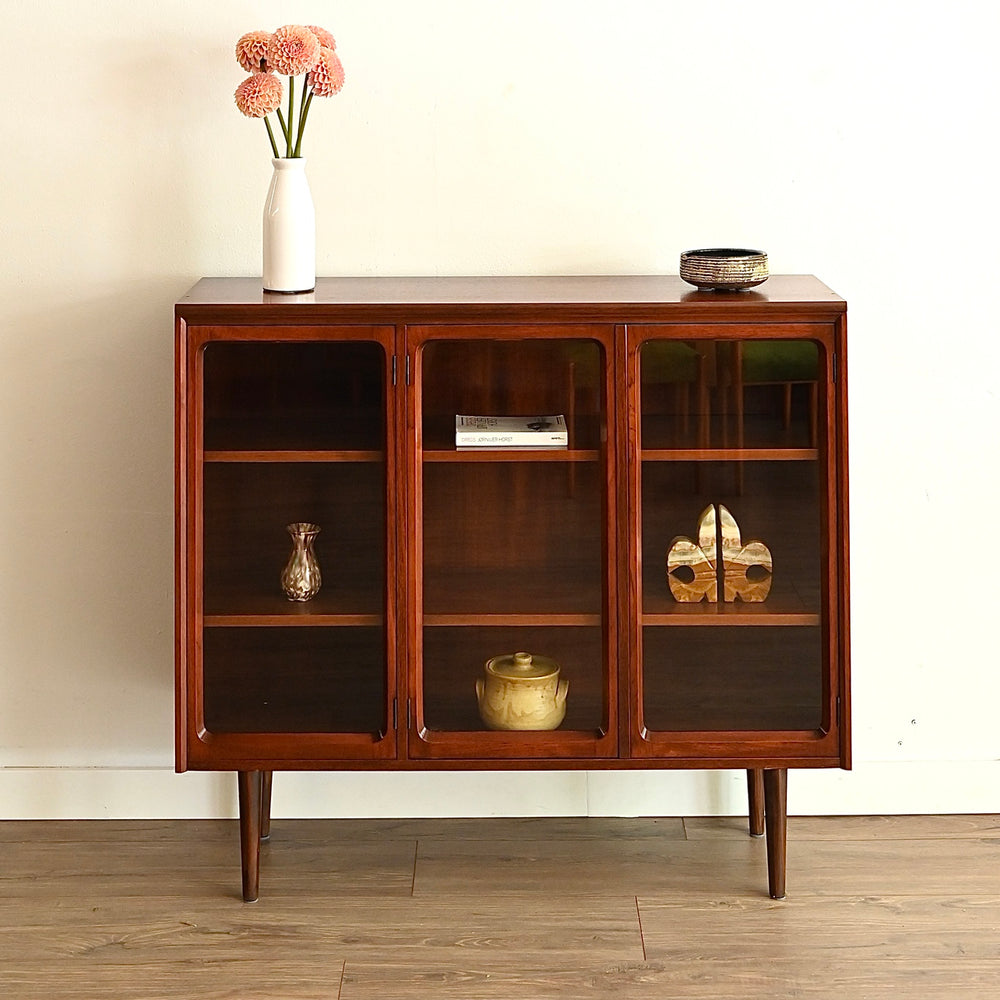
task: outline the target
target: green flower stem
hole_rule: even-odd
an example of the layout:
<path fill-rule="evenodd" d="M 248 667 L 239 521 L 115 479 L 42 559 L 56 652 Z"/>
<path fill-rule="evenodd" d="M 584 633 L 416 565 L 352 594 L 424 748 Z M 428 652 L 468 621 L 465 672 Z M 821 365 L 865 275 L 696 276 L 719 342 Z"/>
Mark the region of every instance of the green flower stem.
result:
<path fill-rule="evenodd" d="M 300 101 L 297 128 L 297 134 L 295 147 L 297 150 L 301 140 L 302 120 L 304 111 L 307 103 L 307 90 L 304 79 L 303 84 L 303 89 Z"/>
<path fill-rule="evenodd" d="M 292 137 L 291 131 L 294 118 L 294 76 L 288 76 L 289 87 L 288 110 L 288 130 L 286 136 L 286 156 L 291 158 L 293 154 Z"/>
<path fill-rule="evenodd" d="M 266 127 L 273 153 L 274 158 L 279 158 L 279 155 L 271 124 L 267 116 L 264 116 L 264 122 Z"/>
<path fill-rule="evenodd" d="M 301 102 L 299 123 L 297 140 L 294 152 L 294 157 L 300 157 L 302 140 L 307 117 L 313 96 L 313 91 L 309 90 L 308 97 Z"/>
<path fill-rule="evenodd" d="M 279 122 L 282 132 L 283 139 L 287 142 L 288 140 L 289 131 L 280 108 L 280 106 L 276 111 Z"/>

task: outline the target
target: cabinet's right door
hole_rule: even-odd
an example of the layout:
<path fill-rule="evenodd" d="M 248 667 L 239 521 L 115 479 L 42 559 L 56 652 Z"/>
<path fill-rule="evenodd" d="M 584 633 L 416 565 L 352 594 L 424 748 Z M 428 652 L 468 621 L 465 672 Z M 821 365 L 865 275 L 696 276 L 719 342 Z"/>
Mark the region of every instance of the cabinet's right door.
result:
<path fill-rule="evenodd" d="M 728 766 L 843 763 L 839 727 L 842 675 L 840 671 L 836 359 L 837 329 L 827 323 L 762 326 L 635 326 L 626 338 L 630 425 L 627 429 L 629 445 L 630 702 L 629 739 L 632 756 Z"/>

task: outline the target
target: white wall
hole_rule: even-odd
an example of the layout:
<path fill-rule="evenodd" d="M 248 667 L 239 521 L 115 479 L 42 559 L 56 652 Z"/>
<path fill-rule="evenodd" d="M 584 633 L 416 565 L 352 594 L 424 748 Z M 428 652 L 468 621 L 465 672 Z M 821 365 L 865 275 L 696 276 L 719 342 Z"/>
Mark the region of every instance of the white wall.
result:
<path fill-rule="evenodd" d="M 295 21 L 329 26 L 349 74 L 342 95 L 312 110 L 305 146 L 318 221 L 320 274 L 676 273 L 678 252 L 694 246 L 751 245 L 768 250 L 773 272 L 814 272 L 850 302 L 855 772 L 795 773 L 789 797 L 793 812 L 1000 811 L 1000 659 L 995 638 L 1000 592 L 991 545 L 998 488 L 1000 340 L 993 287 L 999 270 L 996 129 L 998 13 L 980 2 L 678 3 L 635 0 L 347 0 L 328 2 L 8 0 L 5 6 L 0 366 L 0 817 L 230 815 L 235 797 L 231 776 L 172 774 L 172 304 L 200 274 L 259 274 L 259 215 L 271 168 L 264 127 L 237 114 L 230 95 L 242 76 L 231 49 L 243 31 Z M 278 814 L 728 812 L 743 809 L 741 774 L 555 774 L 543 775 L 292 775 L 275 782 Z"/>

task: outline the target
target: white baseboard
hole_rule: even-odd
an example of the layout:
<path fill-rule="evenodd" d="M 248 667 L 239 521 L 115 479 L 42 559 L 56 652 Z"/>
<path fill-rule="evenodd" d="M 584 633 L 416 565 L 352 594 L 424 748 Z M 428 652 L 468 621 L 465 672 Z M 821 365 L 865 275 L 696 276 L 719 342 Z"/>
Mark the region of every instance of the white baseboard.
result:
<path fill-rule="evenodd" d="M 746 813 L 746 785 L 743 771 L 559 771 L 555 772 L 456 772 L 440 773 L 282 772 L 275 774 L 272 812 L 275 817 L 346 817 L 545 816 L 738 815 Z M 168 769 L 0 767 L 0 819 L 232 818 L 237 813 L 234 775 L 195 772 L 179 775 Z M 832 770 L 797 770 L 789 775 L 789 812 L 794 815 L 1000 813 L 1000 761 L 861 763 L 851 772 Z"/>

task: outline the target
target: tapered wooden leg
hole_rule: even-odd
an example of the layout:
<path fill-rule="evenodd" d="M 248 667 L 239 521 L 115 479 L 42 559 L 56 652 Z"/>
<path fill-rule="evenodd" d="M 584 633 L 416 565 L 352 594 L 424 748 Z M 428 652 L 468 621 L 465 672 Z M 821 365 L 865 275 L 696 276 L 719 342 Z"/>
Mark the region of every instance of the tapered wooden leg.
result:
<path fill-rule="evenodd" d="M 787 823 L 787 769 L 766 769 L 763 774 L 764 786 L 766 841 L 768 868 L 769 894 L 774 899 L 785 899 Z"/>
<path fill-rule="evenodd" d="M 268 840 L 270 835 L 271 797 L 273 772 L 269 770 L 261 772 L 261 807 L 260 830 L 260 841 Z"/>
<path fill-rule="evenodd" d="M 247 902 L 256 901 L 258 897 L 261 817 L 261 771 L 239 771 L 238 778 L 243 899 Z"/>
<path fill-rule="evenodd" d="M 761 837 L 765 834 L 764 774 L 763 769 L 747 769 L 749 829 L 750 836 Z"/>

